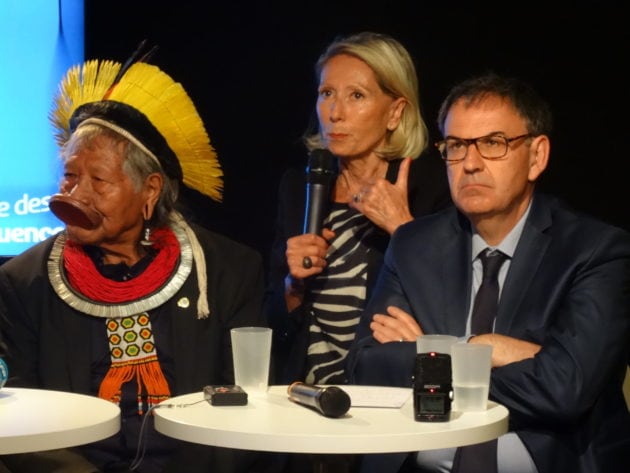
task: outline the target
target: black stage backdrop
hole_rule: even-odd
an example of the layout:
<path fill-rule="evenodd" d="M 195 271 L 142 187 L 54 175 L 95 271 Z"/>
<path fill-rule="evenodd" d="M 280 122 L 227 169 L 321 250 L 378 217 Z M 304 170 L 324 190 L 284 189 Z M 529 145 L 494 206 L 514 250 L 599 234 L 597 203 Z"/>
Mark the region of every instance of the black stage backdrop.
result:
<path fill-rule="evenodd" d="M 541 182 L 542 189 L 555 192 L 577 208 L 630 230 L 627 172 L 629 156 L 628 83 L 625 74 L 629 64 L 628 17 L 620 8 L 574 6 L 551 11 L 549 4 L 520 3 L 499 7 L 476 2 L 466 7 L 437 5 L 427 2 L 294 2 L 289 5 L 271 2 L 216 2 L 211 0 L 168 2 L 132 0 L 86 1 L 86 57 L 124 61 L 143 39 L 160 47 L 151 61 L 184 85 L 200 112 L 225 172 L 224 203 L 215 204 L 190 191 L 186 196 L 195 206 L 199 223 L 256 247 L 266 259 L 272 239 L 278 183 L 283 170 L 290 165 L 306 163 L 306 153 L 299 139 L 313 113 L 316 84 L 312 67 L 323 48 L 337 35 L 367 30 L 392 34 L 408 47 L 417 64 L 423 112 L 435 142 L 439 137 L 434 121 L 441 101 L 453 83 L 473 73 L 489 70 L 519 76 L 532 82 L 551 103 L 555 118 L 551 162 Z"/>

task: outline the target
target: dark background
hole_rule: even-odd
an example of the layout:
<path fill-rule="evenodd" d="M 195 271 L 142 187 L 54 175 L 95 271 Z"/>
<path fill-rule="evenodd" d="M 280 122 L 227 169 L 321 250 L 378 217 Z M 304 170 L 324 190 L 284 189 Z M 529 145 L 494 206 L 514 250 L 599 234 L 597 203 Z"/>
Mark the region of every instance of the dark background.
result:
<path fill-rule="evenodd" d="M 86 1 L 86 58 L 112 59 L 123 62 L 144 38 L 160 47 L 151 61 L 184 85 L 199 110 L 225 172 L 224 203 L 216 205 L 193 192 L 187 193 L 202 224 L 258 248 L 267 258 L 272 238 L 278 183 L 282 172 L 288 165 L 304 165 L 307 155 L 299 140 L 314 109 L 316 83 L 312 67 L 325 46 L 338 35 L 367 30 L 388 33 L 400 40 L 411 52 L 418 70 L 422 110 L 434 140 L 440 139 L 434 122 L 439 104 L 453 83 L 469 75 L 490 69 L 530 80 L 550 103 L 555 114 L 551 162 L 539 186 L 555 193 L 577 208 L 630 230 L 627 171 L 630 149 L 628 111 L 628 17 L 620 8 L 587 6 L 556 8 L 527 2 L 486 5 L 478 2 L 466 7 L 417 1 L 413 2 L 295 2 L 288 5 L 272 2 L 234 2 L 194 1 L 165 2 L 134 0 Z"/>

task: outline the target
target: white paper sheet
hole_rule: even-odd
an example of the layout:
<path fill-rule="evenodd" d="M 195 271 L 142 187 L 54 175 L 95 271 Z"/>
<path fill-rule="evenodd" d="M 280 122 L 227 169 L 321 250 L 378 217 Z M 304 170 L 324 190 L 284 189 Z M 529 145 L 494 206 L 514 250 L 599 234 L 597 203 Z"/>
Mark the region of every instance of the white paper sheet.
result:
<path fill-rule="evenodd" d="M 351 399 L 351 407 L 374 407 L 397 408 L 402 407 L 412 394 L 412 388 L 407 388 L 376 386 L 348 385 L 337 386 L 347 392 Z"/>

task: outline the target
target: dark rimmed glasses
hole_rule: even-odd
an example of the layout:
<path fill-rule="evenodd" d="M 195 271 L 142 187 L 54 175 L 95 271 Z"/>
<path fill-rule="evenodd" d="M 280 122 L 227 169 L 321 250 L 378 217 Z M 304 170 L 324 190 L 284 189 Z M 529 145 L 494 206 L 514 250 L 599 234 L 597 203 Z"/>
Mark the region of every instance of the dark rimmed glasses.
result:
<path fill-rule="evenodd" d="M 485 159 L 490 160 L 494 160 L 502 158 L 506 155 L 509 149 L 509 144 L 516 140 L 533 137 L 528 133 L 509 138 L 499 134 L 492 134 L 480 137 L 468 139 L 452 137 L 449 137 L 435 144 L 444 160 L 449 163 L 459 162 L 464 160 L 471 144 L 474 144 L 480 156 Z"/>

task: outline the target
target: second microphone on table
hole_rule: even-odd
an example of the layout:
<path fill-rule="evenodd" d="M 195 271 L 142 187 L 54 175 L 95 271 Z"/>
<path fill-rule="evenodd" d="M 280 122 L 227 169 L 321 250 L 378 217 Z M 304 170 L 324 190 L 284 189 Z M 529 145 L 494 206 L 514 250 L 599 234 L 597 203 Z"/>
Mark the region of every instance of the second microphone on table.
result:
<path fill-rule="evenodd" d="M 351 400 L 349 395 L 339 387 L 335 386 L 322 387 L 314 385 L 311 385 L 300 382 L 294 382 L 288 388 L 289 399 L 293 401 L 315 410 L 326 417 L 339 417 L 344 415 L 349 409 L 351 405 Z"/>

